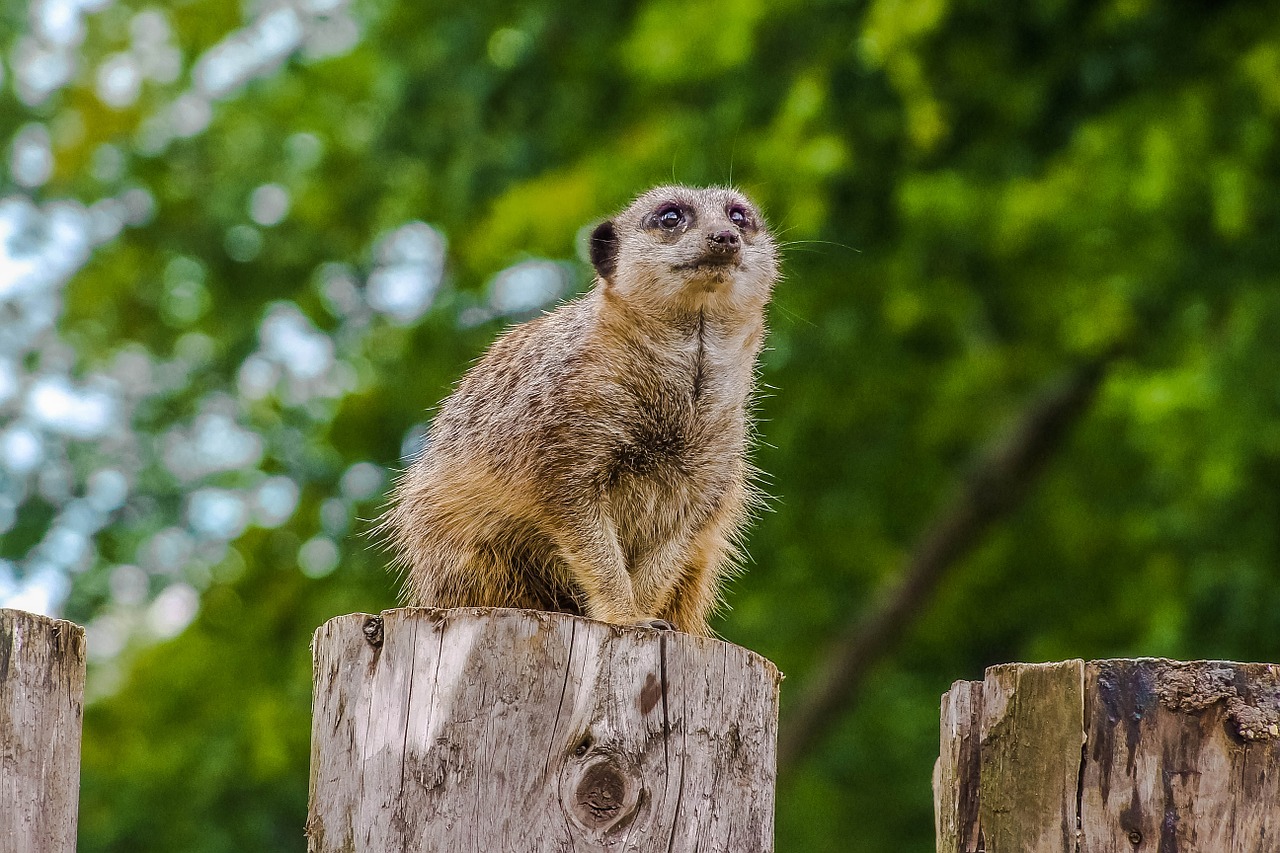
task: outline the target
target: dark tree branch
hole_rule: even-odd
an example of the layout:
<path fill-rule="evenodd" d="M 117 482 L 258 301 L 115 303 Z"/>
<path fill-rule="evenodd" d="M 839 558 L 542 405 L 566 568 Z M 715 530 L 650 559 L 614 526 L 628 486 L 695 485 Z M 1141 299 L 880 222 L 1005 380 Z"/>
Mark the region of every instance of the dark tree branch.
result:
<path fill-rule="evenodd" d="M 1032 482 L 1064 441 L 1071 428 L 1088 409 L 1109 362 L 1108 356 L 1079 368 L 1035 398 L 1010 432 L 983 453 L 953 500 L 936 516 L 916 545 L 899 579 L 862 618 L 851 623 L 828 651 L 785 720 L 779 743 L 779 768 L 783 774 L 796 766 L 849 706 L 870 666 L 882 657 L 931 598 L 943 576 L 981 541 L 988 529 L 1018 507 Z"/>

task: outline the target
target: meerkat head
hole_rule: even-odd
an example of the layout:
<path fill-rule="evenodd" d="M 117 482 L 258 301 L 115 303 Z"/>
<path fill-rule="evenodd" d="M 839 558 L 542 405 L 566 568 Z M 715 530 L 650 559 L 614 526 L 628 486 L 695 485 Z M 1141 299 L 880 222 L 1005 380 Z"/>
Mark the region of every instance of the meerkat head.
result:
<path fill-rule="evenodd" d="M 755 205 L 736 189 L 720 187 L 698 188 L 665 185 L 642 194 L 625 211 L 597 226 L 590 239 L 591 260 L 603 284 L 628 302 L 657 309 L 761 309 L 767 301 L 778 276 L 777 247 Z"/>

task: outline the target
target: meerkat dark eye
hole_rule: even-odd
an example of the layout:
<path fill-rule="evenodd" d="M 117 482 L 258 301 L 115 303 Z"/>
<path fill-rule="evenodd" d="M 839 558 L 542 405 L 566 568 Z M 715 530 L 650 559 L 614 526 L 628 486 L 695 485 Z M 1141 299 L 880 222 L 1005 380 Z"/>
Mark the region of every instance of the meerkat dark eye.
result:
<path fill-rule="evenodd" d="M 750 222 L 749 216 L 744 208 L 737 205 L 733 205 L 728 208 L 727 215 L 732 224 L 740 228 L 744 228 L 748 226 Z"/>
<path fill-rule="evenodd" d="M 659 208 L 655 215 L 656 222 L 662 227 L 669 230 L 676 229 L 684 220 L 684 214 L 677 205 L 671 204 Z"/>

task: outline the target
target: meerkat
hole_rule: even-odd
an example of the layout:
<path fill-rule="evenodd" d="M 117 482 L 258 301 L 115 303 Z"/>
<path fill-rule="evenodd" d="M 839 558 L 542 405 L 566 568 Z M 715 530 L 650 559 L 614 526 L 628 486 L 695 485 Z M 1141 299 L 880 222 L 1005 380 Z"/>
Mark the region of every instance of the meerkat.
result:
<path fill-rule="evenodd" d="M 738 565 L 743 527 L 760 499 L 748 455 L 758 356 L 765 336 L 765 310 L 779 275 L 778 248 L 757 207 L 735 188 L 663 186 L 642 194 L 626 209 L 593 229 L 589 246 L 596 277 L 588 293 L 502 335 L 462 379 L 434 417 L 423 447 L 397 481 L 383 527 L 403 575 L 406 604 L 433 607 L 492 606 L 564 611 L 616 624 L 647 625 L 709 636 L 708 618 L 720 600 L 720 586 Z"/>

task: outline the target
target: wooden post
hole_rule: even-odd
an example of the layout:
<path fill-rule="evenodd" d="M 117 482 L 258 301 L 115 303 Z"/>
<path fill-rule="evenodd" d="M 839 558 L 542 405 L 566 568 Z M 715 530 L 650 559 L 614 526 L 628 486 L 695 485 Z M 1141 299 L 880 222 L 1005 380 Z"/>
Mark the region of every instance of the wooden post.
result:
<path fill-rule="evenodd" d="M 0 609 L 0 853 L 74 853 L 76 842 L 81 737 L 85 670 L 84 629 L 72 623 L 9 609 Z"/>
<path fill-rule="evenodd" d="M 1177 662 L 1157 658 L 1034 665 L 1013 664 L 989 668 L 983 682 L 958 682 L 942 697 L 941 750 L 934 776 L 937 853 L 1275 853 L 1280 850 L 1280 666 L 1209 661 Z"/>
<path fill-rule="evenodd" d="M 502 609 L 398 610 L 333 618 L 316 632 L 313 649 L 315 679 L 310 804 L 307 831 L 311 853 L 429 851 L 524 853 L 528 851 L 719 851 L 745 853 L 772 851 L 779 672 L 770 662 L 740 647 L 684 634 L 614 626 L 562 614 Z"/>

